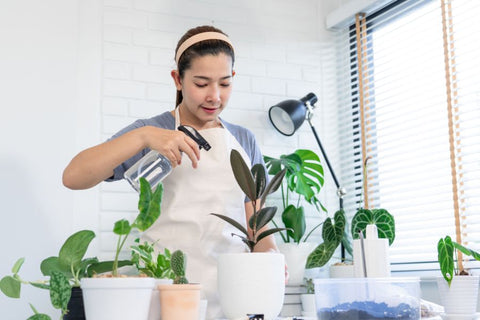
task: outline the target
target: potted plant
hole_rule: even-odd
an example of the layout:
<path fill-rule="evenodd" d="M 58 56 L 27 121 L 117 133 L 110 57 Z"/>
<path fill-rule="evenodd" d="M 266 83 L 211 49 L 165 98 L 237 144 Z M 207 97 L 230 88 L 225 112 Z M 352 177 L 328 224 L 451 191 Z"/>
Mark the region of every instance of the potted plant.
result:
<path fill-rule="evenodd" d="M 133 230 L 144 231 L 156 221 L 160 214 L 160 205 L 164 187 L 159 183 L 154 193 L 146 179 L 141 178 L 139 200 L 138 205 L 139 213 L 132 223 L 125 219 L 117 221 L 114 225 L 113 231 L 118 237 L 114 260 L 97 263 L 90 266 L 88 271 L 93 277 L 81 279 L 86 316 L 90 320 L 119 319 L 147 319 L 152 291 L 156 281 L 151 277 L 139 276 L 123 276 L 119 274 L 119 269 L 122 265 L 119 257 L 128 237 Z M 126 264 L 133 264 L 130 260 Z"/>
<path fill-rule="evenodd" d="M 12 275 L 3 277 L 0 283 L 0 290 L 9 297 L 14 298 L 19 298 L 21 294 L 21 286 L 28 284 L 39 288 L 48 290 L 50 294 L 50 299 L 53 306 L 61 311 L 61 319 L 70 320 L 78 320 L 85 319 L 83 304 L 82 293 L 80 287 L 80 280 L 87 275 L 87 268 L 92 264 L 98 262 L 97 258 L 84 258 L 89 245 L 95 236 L 94 232 L 89 230 L 82 230 L 73 234 L 65 241 L 60 250 L 58 256 L 53 256 L 43 260 L 40 267 L 42 274 L 47 277 L 45 280 L 33 281 L 27 281 L 21 278 L 19 273 L 25 259 L 21 258 L 17 260 L 12 269 Z M 28 319 L 34 320 L 51 319 L 48 315 L 40 313 L 31 305 L 34 315 Z"/>
<path fill-rule="evenodd" d="M 172 253 L 171 260 L 171 269 L 174 274 L 173 284 L 160 284 L 158 287 L 160 294 L 161 316 L 161 320 L 175 320 L 179 319 L 186 320 L 195 320 L 199 318 L 200 298 L 200 294 L 201 284 L 190 284 L 185 275 L 187 259 L 185 254 L 181 250 L 177 250 Z"/>
<path fill-rule="evenodd" d="M 324 171 L 317 154 L 310 150 L 299 149 L 292 153 L 287 155 L 282 155 L 278 158 L 263 156 L 270 175 L 275 175 L 283 169 L 287 169 L 280 188 L 281 192 L 283 210 L 281 215 L 282 221 L 287 231 L 279 233 L 283 242 L 278 245 L 280 251 L 284 254 L 289 273 L 288 285 L 301 285 L 303 281 L 305 268 L 306 259 L 316 246 L 314 242 L 307 242 L 309 235 L 322 224 L 315 225 L 307 233 L 307 227 L 305 213 L 305 208 L 301 204 L 303 200 L 315 207 L 318 212 L 322 211 L 326 213 L 326 209 L 322 205 L 317 196 L 321 189 L 324 183 Z M 278 227 L 274 220 L 273 222 L 277 228 Z"/>
<path fill-rule="evenodd" d="M 305 293 L 301 294 L 300 299 L 301 297 L 302 309 L 302 316 L 316 318 L 316 314 L 317 312 L 315 302 L 315 293 L 313 279 L 311 278 L 304 278 L 304 284 L 306 291 Z"/>
<path fill-rule="evenodd" d="M 438 259 L 442 276 L 437 277 L 437 284 L 439 289 L 441 301 L 447 315 L 451 315 L 458 314 L 467 316 L 475 314 L 477 309 L 479 282 L 479 276 L 470 275 L 468 271 L 463 268 L 463 264 L 459 263 L 458 251 L 467 256 L 471 256 L 476 260 L 480 261 L 480 254 L 452 240 L 450 236 L 440 239 L 437 245 Z"/>
<path fill-rule="evenodd" d="M 278 316 L 282 308 L 285 288 L 285 263 L 283 255 L 279 253 L 273 253 L 255 252 L 255 247 L 259 241 L 272 234 L 287 229 L 283 228 L 272 228 L 267 230 L 263 229 L 273 218 L 276 212 L 277 207 L 263 207 L 268 195 L 278 189 L 285 174 L 285 169 L 280 171 L 273 177 L 267 186 L 266 181 L 266 174 L 263 166 L 259 164 L 253 166 L 251 171 L 237 150 L 231 150 L 230 160 L 236 181 L 251 202 L 253 213 L 248 222 L 251 232 L 242 224 L 224 215 L 211 213 L 236 227 L 242 234 L 231 234 L 240 238 L 246 245 L 249 252 L 224 254 L 220 255 L 218 259 L 218 292 L 222 310 L 227 318 L 232 319 L 244 317 L 248 314 L 264 314 L 266 320 L 270 320 Z"/>

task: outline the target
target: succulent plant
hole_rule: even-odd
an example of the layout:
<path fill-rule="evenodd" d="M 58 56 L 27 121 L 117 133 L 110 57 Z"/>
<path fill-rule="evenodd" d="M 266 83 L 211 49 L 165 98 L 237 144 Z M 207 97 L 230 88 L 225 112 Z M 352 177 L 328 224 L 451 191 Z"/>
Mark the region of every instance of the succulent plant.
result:
<path fill-rule="evenodd" d="M 186 269 L 186 256 L 184 252 L 180 250 L 177 250 L 172 253 L 171 258 L 171 268 L 175 276 L 173 283 L 176 284 L 187 284 L 189 283 L 185 275 Z"/>

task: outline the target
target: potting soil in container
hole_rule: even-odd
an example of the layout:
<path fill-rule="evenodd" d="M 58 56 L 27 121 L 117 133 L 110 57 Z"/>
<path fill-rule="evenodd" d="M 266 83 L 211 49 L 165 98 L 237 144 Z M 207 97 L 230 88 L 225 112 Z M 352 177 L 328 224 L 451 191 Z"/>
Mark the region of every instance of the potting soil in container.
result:
<path fill-rule="evenodd" d="M 390 306 L 383 302 L 379 303 L 372 301 L 356 301 L 349 303 L 343 303 L 330 308 L 321 308 L 318 312 L 319 320 L 398 320 L 418 320 L 420 317 L 420 311 L 418 306 L 414 307 L 405 303 L 401 303 L 396 306 Z"/>

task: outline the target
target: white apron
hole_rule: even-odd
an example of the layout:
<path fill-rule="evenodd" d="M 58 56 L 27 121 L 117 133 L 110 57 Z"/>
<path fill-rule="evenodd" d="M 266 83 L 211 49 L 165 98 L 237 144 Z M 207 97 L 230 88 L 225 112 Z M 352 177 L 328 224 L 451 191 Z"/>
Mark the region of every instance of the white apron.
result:
<path fill-rule="evenodd" d="M 209 213 L 216 213 L 226 215 L 241 223 L 246 227 L 245 208 L 244 204 L 245 196 L 236 182 L 230 164 L 230 150 L 235 149 L 241 153 L 246 162 L 250 165 L 250 160 L 246 153 L 232 134 L 226 128 L 212 128 L 199 131 L 212 147 L 209 151 L 200 150 L 201 156 L 196 169 L 193 168 L 191 162 L 187 156 L 183 156 L 182 162 L 163 180 L 164 192 L 161 207 L 161 215 L 152 227 L 145 231 L 142 237 L 149 242 L 157 242 L 157 248 L 163 252 L 163 247 L 173 251 L 179 249 L 185 252 L 187 256 L 187 268 L 186 275 L 188 280 L 193 283 L 200 283 L 202 287 L 202 296 L 208 300 L 207 319 L 216 319 L 222 317 L 221 311 L 217 294 L 217 258 L 219 254 L 233 252 L 244 252 L 246 248 L 242 241 L 237 237 L 232 237 L 231 232 L 239 233 L 236 229 Z M 177 107 L 175 111 L 175 129 L 181 124 Z"/>

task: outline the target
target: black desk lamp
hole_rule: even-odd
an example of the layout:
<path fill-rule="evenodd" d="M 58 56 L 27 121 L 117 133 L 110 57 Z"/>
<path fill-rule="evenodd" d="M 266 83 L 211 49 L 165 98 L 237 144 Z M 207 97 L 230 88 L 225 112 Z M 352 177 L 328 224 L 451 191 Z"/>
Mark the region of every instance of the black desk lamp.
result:
<path fill-rule="evenodd" d="M 343 210 L 343 198 L 346 194 L 345 188 L 341 187 L 338 181 L 319 138 L 315 128 L 311 121 L 313 114 L 314 104 L 318 101 L 317 97 L 314 93 L 310 93 L 299 100 L 286 100 L 275 105 L 269 109 L 269 118 L 274 127 L 282 134 L 288 136 L 292 136 L 305 120 L 307 120 L 311 128 L 328 168 L 337 188 L 337 195 L 339 199 L 339 204 L 340 210 Z M 344 250 L 342 245 L 342 258 L 345 258 Z"/>

